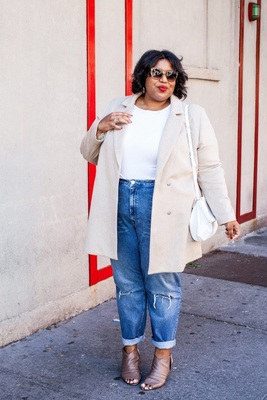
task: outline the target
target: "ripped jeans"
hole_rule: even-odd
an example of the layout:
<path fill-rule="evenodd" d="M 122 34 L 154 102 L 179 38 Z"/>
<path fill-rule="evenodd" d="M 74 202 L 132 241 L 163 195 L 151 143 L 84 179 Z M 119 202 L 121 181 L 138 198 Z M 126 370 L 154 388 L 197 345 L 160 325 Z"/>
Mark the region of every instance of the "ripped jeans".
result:
<path fill-rule="evenodd" d="M 123 345 L 134 345 L 144 339 L 147 315 L 148 309 L 152 330 L 152 344 L 158 348 L 172 348 L 176 343 L 176 338 L 181 301 L 181 285 L 179 273 L 161 273 L 148 275 L 151 213 L 154 184 L 154 180 L 126 180 L 120 179 L 119 190 L 118 217 L 118 260 L 111 260 L 113 275 L 116 286 L 117 305 L 119 314 Z"/>

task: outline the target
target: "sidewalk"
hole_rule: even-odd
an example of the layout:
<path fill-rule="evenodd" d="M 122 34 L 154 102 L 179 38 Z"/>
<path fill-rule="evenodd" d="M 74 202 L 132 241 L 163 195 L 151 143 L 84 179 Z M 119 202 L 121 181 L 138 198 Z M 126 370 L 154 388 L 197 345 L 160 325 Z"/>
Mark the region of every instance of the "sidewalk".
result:
<path fill-rule="evenodd" d="M 173 351 L 174 364 L 170 378 L 164 388 L 149 392 L 142 392 L 138 386 L 131 388 L 119 379 L 119 368 L 121 357 L 119 324 L 113 321 L 117 316 L 115 300 L 111 300 L 74 318 L 39 332 L 23 340 L 0 349 L 0 400 L 67 400 L 71 399 L 110 400 L 131 400 L 140 398 L 158 400 L 267 400 L 267 257 L 267 229 L 263 229 L 248 235 L 233 246 L 227 246 L 206 255 L 182 274 L 183 288 L 183 305 L 177 337 L 177 345 Z M 144 377 L 148 373 L 153 351 L 149 341 L 150 333 L 148 329 L 145 342 L 141 344 L 140 351 L 143 362 L 141 368 Z"/>

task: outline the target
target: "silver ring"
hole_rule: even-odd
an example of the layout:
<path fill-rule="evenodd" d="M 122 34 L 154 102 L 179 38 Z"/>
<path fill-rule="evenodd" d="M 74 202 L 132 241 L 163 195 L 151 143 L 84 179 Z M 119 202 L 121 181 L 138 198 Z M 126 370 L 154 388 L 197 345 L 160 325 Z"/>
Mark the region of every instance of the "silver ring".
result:
<path fill-rule="evenodd" d="M 117 121 L 117 118 L 114 118 L 114 122 L 116 125 Z"/>

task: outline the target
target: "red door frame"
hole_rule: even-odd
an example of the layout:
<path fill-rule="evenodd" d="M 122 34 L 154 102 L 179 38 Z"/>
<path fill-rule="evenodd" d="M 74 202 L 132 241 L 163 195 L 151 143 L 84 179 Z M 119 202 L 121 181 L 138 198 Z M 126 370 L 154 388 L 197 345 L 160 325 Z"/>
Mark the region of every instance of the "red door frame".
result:
<path fill-rule="evenodd" d="M 94 120 L 96 115 L 96 74 L 95 51 L 95 0 L 86 0 L 87 39 L 87 130 Z M 131 92 L 131 82 L 132 60 L 132 11 L 133 9 L 132 0 L 125 0 L 125 92 L 128 96 Z M 97 262 L 97 257 L 89 254 L 89 285 L 91 286 L 112 276 L 112 269 L 110 265 L 100 269 L 98 269 Z M 90 208 L 92 194 L 96 170 L 95 166 L 89 163 L 88 164 L 88 212 Z"/>
<path fill-rule="evenodd" d="M 256 217 L 257 197 L 257 186 L 258 164 L 258 148 L 259 126 L 259 90 L 260 78 L 259 80 L 260 72 L 260 25 L 261 17 L 255 22 L 248 22 L 251 23 L 256 23 L 256 49 L 255 60 L 256 64 L 255 79 L 255 110 L 254 133 L 254 157 L 253 186 L 252 209 L 251 211 L 241 215 L 241 196 L 242 174 L 242 134 L 243 128 L 242 124 L 243 110 L 243 90 L 244 50 L 244 39 L 245 19 L 248 18 L 245 7 L 245 0 L 240 0 L 240 25 L 239 48 L 239 77 L 238 100 L 238 131 L 237 154 L 237 186 L 236 213 L 238 221 L 241 223 L 248 221 Z M 256 1 L 261 9 L 261 0 Z"/>

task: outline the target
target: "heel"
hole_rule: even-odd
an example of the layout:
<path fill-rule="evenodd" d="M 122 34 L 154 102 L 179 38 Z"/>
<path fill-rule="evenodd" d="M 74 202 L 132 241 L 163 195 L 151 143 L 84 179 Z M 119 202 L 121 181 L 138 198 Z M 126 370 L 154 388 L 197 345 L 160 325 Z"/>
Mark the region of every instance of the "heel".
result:
<path fill-rule="evenodd" d="M 167 380 L 171 370 L 171 366 L 173 362 L 173 359 L 171 355 L 160 359 L 158 359 L 155 355 L 154 357 L 152 365 L 151 370 L 148 376 L 145 380 L 145 382 L 141 385 L 141 389 L 146 391 L 156 389 L 161 387 L 164 386 Z"/>
<path fill-rule="evenodd" d="M 136 385 L 140 382 L 141 376 L 139 369 L 139 365 L 140 357 L 139 351 L 137 348 L 132 351 L 133 352 L 127 353 L 123 348 L 122 351 L 123 354 L 122 357 L 121 377 L 127 384 L 132 385 Z"/>

